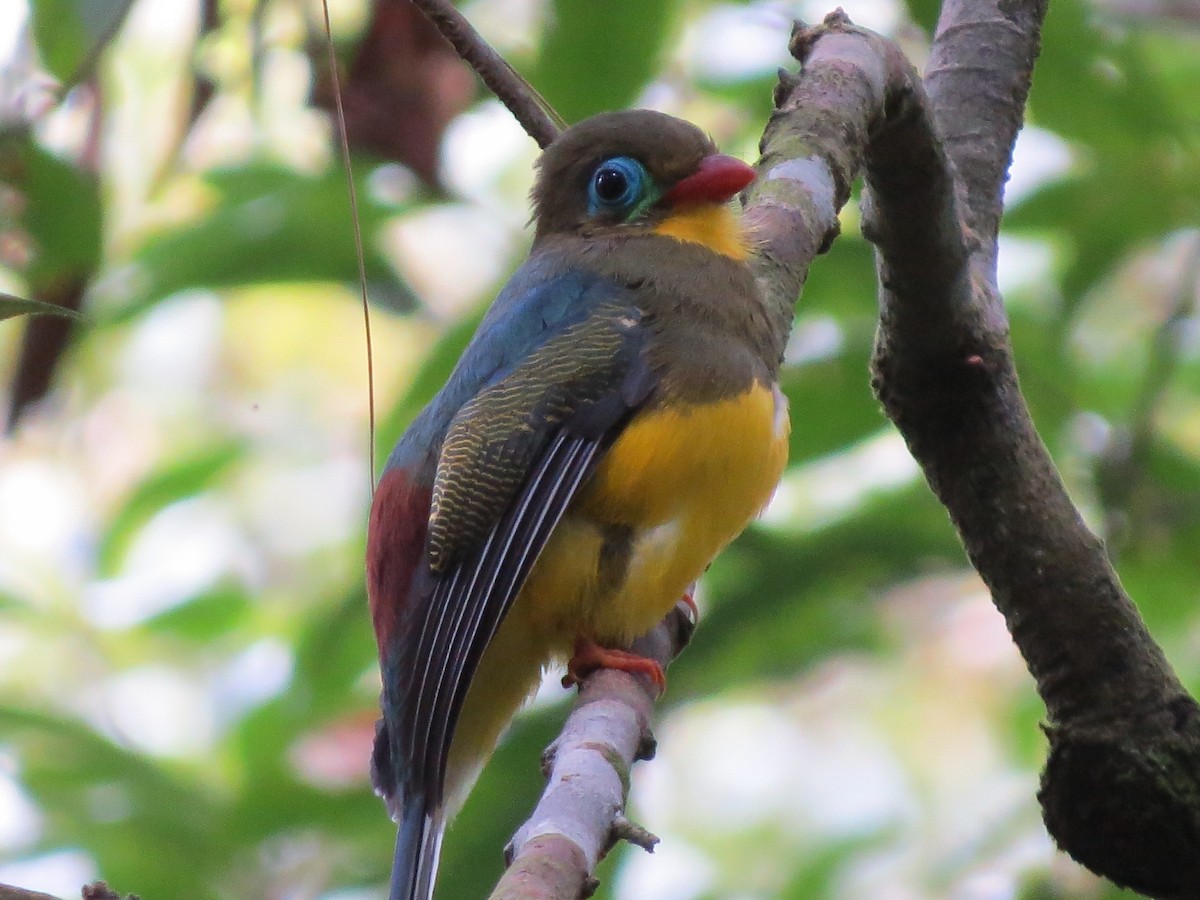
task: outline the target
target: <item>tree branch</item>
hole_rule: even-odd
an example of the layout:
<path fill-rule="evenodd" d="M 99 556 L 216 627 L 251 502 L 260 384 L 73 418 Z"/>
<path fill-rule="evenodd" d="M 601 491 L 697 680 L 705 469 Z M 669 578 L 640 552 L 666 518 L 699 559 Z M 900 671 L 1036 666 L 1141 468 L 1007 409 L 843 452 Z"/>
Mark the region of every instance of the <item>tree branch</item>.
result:
<path fill-rule="evenodd" d="M 474 68 L 486 85 L 506 106 L 529 135 L 544 149 L 565 127 L 563 120 L 544 98 L 498 53 L 483 38 L 463 15 L 447 0 L 413 0 L 414 4 L 422 10 L 437 27 L 464 60 Z"/>
<path fill-rule="evenodd" d="M 763 248 L 758 271 L 772 304 L 789 304 L 801 287 L 812 255 L 836 234 L 836 214 L 861 159 L 865 171 L 864 232 L 877 246 L 881 320 L 872 374 L 876 391 L 958 528 L 972 561 L 988 583 L 1048 706 L 1051 752 L 1040 795 L 1049 829 L 1064 849 L 1102 875 L 1157 896 L 1193 896 L 1200 881 L 1200 735 L 1196 705 L 1180 685 L 1121 588 L 1099 541 L 1083 526 L 1030 419 L 1016 380 L 1003 305 L 994 285 L 1001 190 L 1026 97 L 1044 3 L 965 4 L 952 0 L 946 7 L 933 57 L 936 95 L 931 101 L 896 47 L 833 14 L 822 26 L 797 31 L 791 49 L 805 67 L 800 77 L 782 77 L 777 109 L 763 142 L 762 178 L 749 194 L 747 215 Z M 934 125 L 934 108 L 956 132 L 944 146 Z M 1002 86 L 971 84 L 993 69 L 1008 71 Z M 975 53 L 988 59 L 981 69 L 966 64 Z"/>
<path fill-rule="evenodd" d="M 868 148 L 866 174 L 872 200 L 864 217 L 864 232 L 876 244 L 880 281 L 880 323 L 872 372 L 876 392 L 960 532 L 969 556 L 991 591 L 1047 705 L 1050 752 L 1039 795 L 1050 834 L 1077 860 L 1118 883 L 1158 897 L 1195 897 L 1200 873 L 1200 709 L 1182 687 L 1120 585 L 1100 541 L 1085 527 L 1033 425 L 1017 382 L 1001 299 L 994 287 L 1000 194 L 1037 49 L 1044 2 L 947 2 L 932 57 L 931 90 L 938 123 L 955 123 L 945 146 L 964 179 L 970 220 L 985 240 L 974 239 L 950 190 L 955 173 L 938 146 L 931 113 L 919 93 L 907 96 Z M 992 70 L 1012 72 L 1001 87 L 992 80 Z"/>
<path fill-rule="evenodd" d="M 803 66 L 797 75 L 781 70 L 774 111 L 760 143 L 759 177 L 744 196 L 744 221 L 757 246 L 752 263 L 767 302 L 781 316 L 789 319 L 813 258 L 827 250 L 839 233 L 838 215 L 863 164 L 866 148 L 889 120 L 890 111 L 904 97 L 921 92 L 920 78 L 895 43 L 853 25 L 839 9 L 814 28 L 796 24 L 789 50 Z M 923 177 L 929 166 L 903 173 L 905 178 Z"/>
<path fill-rule="evenodd" d="M 520 827 L 506 851 L 510 865 L 489 900 L 532 900 L 588 896 L 595 865 L 619 839 L 627 839 L 651 851 L 658 839 L 628 822 L 623 815 L 633 762 L 654 756 L 654 741 L 649 727 L 658 690 L 647 677 L 601 668 L 582 681 L 576 703 L 561 732 L 543 756 L 543 769 L 548 775 L 548 785 L 530 818 Z M 690 608 L 682 600 L 653 631 L 633 643 L 632 649 L 666 667 L 688 642 L 695 625 Z"/>
<path fill-rule="evenodd" d="M 996 259 L 995 248 L 1003 206 L 1003 186 L 1007 178 L 1013 144 L 1022 125 L 1035 60 L 1039 52 L 1041 25 L 1046 13 L 1047 0 L 944 0 L 924 80 L 938 131 L 958 169 L 966 190 L 968 223 L 985 239 L 976 254 L 985 271 L 994 272 Z"/>

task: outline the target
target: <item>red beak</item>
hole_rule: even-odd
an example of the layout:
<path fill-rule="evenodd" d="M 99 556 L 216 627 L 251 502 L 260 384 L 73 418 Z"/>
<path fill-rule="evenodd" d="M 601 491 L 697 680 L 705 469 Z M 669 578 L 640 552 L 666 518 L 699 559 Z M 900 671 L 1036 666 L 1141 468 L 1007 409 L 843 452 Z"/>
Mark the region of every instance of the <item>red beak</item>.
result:
<path fill-rule="evenodd" d="M 757 177 L 753 167 L 733 157 L 720 154 L 713 154 L 703 159 L 695 172 L 678 182 L 662 198 L 671 206 L 705 203 L 725 203 L 751 183 Z"/>

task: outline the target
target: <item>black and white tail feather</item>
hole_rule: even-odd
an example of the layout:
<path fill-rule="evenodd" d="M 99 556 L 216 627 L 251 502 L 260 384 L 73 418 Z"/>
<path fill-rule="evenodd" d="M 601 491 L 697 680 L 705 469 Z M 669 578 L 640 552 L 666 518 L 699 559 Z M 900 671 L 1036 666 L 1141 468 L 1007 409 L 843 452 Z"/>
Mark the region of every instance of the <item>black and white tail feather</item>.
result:
<path fill-rule="evenodd" d="M 407 733 L 397 742 L 384 726 L 376 738 L 375 782 L 399 821 L 389 900 L 432 900 L 447 812 L 442 800 L 447 760 L 457 718 L 476 668 L 560 518 L 597 462 L 605 442 L 560 431 L 554 437 L 517 497 L 480 547 L 437 583 L 413 657 L 428 661 L 425 670 L 408 691 L 397 697 L 398 708 L 406 709 Z"/>
<path fill-rule="evenodd" d="M 429 900 L 433 895 L 445 823 L 441 807 L 429 812 L 423 797 L 416 797 L 405 806 L 401 814 L 394 853 L 389 900 Z"/>

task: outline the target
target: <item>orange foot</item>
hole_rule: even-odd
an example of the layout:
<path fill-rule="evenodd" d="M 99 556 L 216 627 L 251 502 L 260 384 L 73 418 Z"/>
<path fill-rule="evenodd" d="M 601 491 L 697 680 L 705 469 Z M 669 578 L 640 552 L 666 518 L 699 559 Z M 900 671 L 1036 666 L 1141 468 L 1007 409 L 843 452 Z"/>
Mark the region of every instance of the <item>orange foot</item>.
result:
<path fill-rule="evenodd" d="M 660 693 L 665 690 L 666 682 L 665 675 L 662 668 L 656 661 L 629 651 L 602 647 L 592 639 L 580 637 L 576 642 L 573 656 L 568 663 L 568 673 L 562 680 L 563 687 L 568 688 L 578 683 L 594 671 L 601 668 L 615 669 L 634 674 L 642 674 L 648 676 L 657 687 Z"/>

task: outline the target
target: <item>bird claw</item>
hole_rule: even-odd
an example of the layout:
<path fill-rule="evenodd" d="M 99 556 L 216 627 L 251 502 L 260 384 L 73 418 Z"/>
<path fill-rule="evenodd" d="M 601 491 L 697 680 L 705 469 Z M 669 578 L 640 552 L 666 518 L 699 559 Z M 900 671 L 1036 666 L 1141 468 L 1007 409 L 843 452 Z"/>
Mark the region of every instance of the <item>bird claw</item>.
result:
<path fill-rule="evenodd" d="M 666 679 L 662 666 L 656 661 L 630 651 L 603 647 L 591 639 L 581 638 L 576 641 L 574 654 L 568 663 L 568 670 L 561 682 L 565 688 L 578 684 L 591 673 L 602 668 L 615 669 L 634 674 L 641 674 L 647 676 L 661 693 L 666 689 Z"/>

